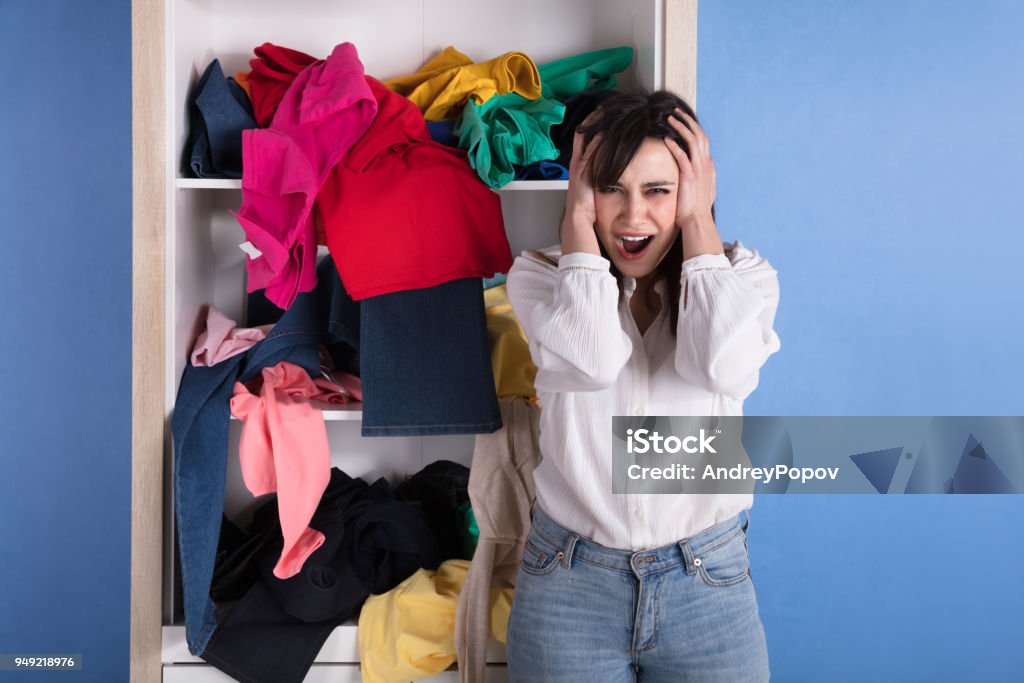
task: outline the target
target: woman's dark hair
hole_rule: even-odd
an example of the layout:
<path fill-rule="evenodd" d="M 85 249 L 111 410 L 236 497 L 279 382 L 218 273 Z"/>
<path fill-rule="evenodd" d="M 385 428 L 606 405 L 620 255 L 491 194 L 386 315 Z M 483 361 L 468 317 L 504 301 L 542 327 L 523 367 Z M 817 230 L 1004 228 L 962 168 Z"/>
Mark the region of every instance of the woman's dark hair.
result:
<path fill-rule="evenodd" d="M 647 138 L 671 138 L 689 155 L 689 145 L 668 123 L 667 119 L 677 107 L 697 120 L 696 112 L 681 98 L 665 89 L 653 92 L 625 93 L 614 95 L 603 101 L 588 120 L 577 129 L 583 136 L 587 150 L 597 134 L 601 135 L 596 148 L 590 151 L 590 179 L 595 189 L 616 184 Z M 664 278 L 668 294 L 671 319 L 671 331 L 675 335 L 678 319 L 682 259 L 682 237 L 680 233 L 658 266 L 654 281 Z M 603 244 L 599 240 L 600 254 L 611 262 L 611 271 L 619 285 L 620 299 L 623 295 L 622 274 L 610 258 Z M 654 294 L 652 286 L 647 292 L 647 303 L 652 306 Z M 553 260 L 538 254 L 549 263 Z M 714 218 L 714 205 L 710 210 Z"/>

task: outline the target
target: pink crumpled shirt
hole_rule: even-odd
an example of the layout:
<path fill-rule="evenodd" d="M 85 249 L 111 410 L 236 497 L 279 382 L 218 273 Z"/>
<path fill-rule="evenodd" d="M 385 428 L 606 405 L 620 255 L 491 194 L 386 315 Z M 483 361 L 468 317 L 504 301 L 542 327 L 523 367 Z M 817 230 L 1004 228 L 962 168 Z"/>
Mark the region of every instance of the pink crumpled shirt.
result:
<path fill-rule="evenodd" d="M 266 325 L 253 328 L 237 328 L 236 323 L 210 304 L 208 308 L 206 328 L 198 337 L 191 356 L 192 366 L 213 366 L 227 359 L 244 352 L 263 339 L 272 327 L 272 325 Z"/>
<path fill-rule="evenodd" d="M 287 579 L 299 573 L 305 561 L 326 539 L 322 533 L 308 526 L 330 479 L 330 450 L 322 411 L 311 403 L 311 398 L 323 393 L 302 367 L 284 361 L 262 371 L 263 384 L 257 396 L 243 384 L 236 382 L 230 403 L 232 415 L 244 421 L 240 444 L 240 460 L 243 479 L 250 492 L 257 496 L 276 491 L 284 546 L 273 571 L 276 578 Z"/>
<path fill-rule="evenodd" d="M 354 401 L 362 401 L 361 378 L 342 371 L 329 372 L 330 378 L 324 376 L 314 379 L 316 386 L 321 389 L 321 393 L 312 397 L 313 400 L 336 405 L 344 405 Z"/>
<path fill-rule="evenodd" d="M 365 79 L 363 66 L 353 45 L 346 42 L 336 46 L 329 57 L 307 67 L 295 78 L 281 102 L 269 128 L 244 130 L 242 134 L 243 157 L 242 206 L 234 215 L 241 225 L 249 242 L 261 252 L 255 259 L 247 254 L 248 292 L 266 288 L 266 298 L 285 310 L 290 306 L 298 293 L 312 290 L 316 283 L 316 241 L 312 210 L 315 199 L 329 172 L 369 127 L 376 115 L 377 101 Z"/>

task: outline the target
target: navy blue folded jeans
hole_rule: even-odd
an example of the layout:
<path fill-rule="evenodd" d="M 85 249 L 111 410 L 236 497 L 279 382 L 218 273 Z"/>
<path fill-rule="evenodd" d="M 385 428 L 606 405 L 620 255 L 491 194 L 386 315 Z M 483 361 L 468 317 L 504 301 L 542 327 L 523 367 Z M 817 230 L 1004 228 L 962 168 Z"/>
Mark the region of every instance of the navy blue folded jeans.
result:
<path fill-rule="evenodd" d="M 360 359 L 364 405 L 361 432 L 363 436 L 402 436 L 491 433 L 502 427 L 494 383 L 481 282 L 480 278 L 465 278 L 447 282 L 434 287 L 403 291 L 361 300 Z"/>
<path fill-rule="evenodd" d="M 219 60 L 213 59 L 196 84 L 194 100 L 190 104 L 190 133 L 186 153 L 192 173 L 201 178 L 242 178 L 242 130 L 256 128 L 248 97 L 242 88 L 232 78 L 225 79 Z"/>

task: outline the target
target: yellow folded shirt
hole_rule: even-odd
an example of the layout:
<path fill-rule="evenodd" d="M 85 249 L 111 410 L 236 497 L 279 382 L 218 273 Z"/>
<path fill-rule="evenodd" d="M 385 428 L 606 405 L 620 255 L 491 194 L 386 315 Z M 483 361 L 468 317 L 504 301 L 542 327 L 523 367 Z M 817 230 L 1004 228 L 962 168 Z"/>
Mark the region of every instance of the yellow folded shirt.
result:
<path fill-rule="evenodd" d="M 532 360 L 525 334 L 512 309 L 505 284 L 484 290 L 486 323 L 491 350 L 495 386 L 499 397 L 514 396 L 523 396 L 537 401 L 534 383 L 537 372 L 537 368 Z"/>
<path fill-rule="evenodd" d="M 512 51 L 485 62 L 473 63 L 470 58 L 450 45 L 425 64 L 415 73 L 385 81 L 385 86 L 409 98 L 424 114 L 425 120 L 436 121 L 457 117 L 463 105 L 471 95 L 481 105 L 496 94 L 516 93 L 528 99 L 538 99 L 541 94 L 541 83 L 536 64 L 522 52 Z"/>
<path fill-rule="evenodd" d="M 358 624 L 362 680 L 366 683 L 401 683 L 440 673 L 456 661 L 455 628 L 457 600 L 470 564 L 468 560 L 448 560 L 440 565 L 436 572 L 421 569 L 386 594 L 371 596 L 363 605 Z M 490 592 L 490 637 L 505 643 L 514 590 L 510 588 L 495 589 Z"/>

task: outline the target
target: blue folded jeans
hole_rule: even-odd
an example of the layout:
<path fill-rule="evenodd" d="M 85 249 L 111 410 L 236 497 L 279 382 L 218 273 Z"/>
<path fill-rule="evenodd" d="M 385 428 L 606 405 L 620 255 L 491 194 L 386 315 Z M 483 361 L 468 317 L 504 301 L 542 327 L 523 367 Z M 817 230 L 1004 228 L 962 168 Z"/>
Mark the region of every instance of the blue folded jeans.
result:
<path fill-rule="evenodd" d="M 509 681 L 557 683 L 692 682 L 751 683 L 770 680 L 766 643 L 749 568 L 746 527 L 737 515 L 680 542 L 651 550 L 633 551 L 608 548 L 563 528 L 536 506 L 518 577 L 508 631 L 507 654 Z"/>
<path fill-rule="evenodd" d="M 482 286 L 480 278 L 462 278 L 427 288 L 400 291 L 361 300 L 360 335 L 360 366 L 364 403 L 361 436 L 407 436 L 493 433 L 502 426 L 493 375 Z"/>
<path fill-rule="evenodd" d="M 189 106 L 190 130 L 186 151 L 192 172 L 199 178 L 242 178 L 242 130 L 256 128 L 251 105 L 245 91 L 231 78 L 225 79 L 218 59 L 214 59 L 203 73 L 195 87 L 195 96 Z"/>

